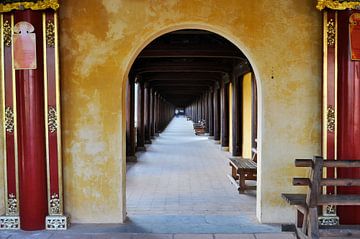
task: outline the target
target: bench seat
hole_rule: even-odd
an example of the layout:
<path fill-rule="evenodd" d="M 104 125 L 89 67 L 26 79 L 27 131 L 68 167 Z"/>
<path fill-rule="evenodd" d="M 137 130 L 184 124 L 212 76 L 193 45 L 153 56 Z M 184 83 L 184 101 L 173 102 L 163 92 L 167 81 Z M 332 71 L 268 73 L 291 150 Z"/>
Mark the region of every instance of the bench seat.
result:
<path fill-rule="evenodd" d="M 229 160 L 229 165 L 231 166 L 232 170 L 232 174 L 227 176 L 228 177 L 233 185 L 234 184 L 237 188 L 239 192 L 239 193 L 243 193 L 245 190 L 250 189 L 256 189 L 256 186 L 249 186 L 245 184 L 245 180 L 256 180 L 257 178 L 257 163 L 253 161 L 254 160 L 237 157 L 230 157 Z"/>
<path fill-rule="evenodd" d="M 296 205 L 305 206 L 306 204 L 306 194 L 281 194 L 282 198 L 290 205 Z"/>

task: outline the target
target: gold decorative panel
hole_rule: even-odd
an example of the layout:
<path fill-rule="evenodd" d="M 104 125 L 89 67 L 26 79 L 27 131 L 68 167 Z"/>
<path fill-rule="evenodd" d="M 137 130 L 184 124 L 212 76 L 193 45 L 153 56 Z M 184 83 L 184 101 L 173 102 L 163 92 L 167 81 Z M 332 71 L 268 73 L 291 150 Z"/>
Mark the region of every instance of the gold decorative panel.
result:
<path fill-rule="evenodd" d="M 8 20 L 6 20 L 3 24 L 3 33 L 4 43 L 6 47 L 10 47 L 12 42 L 12 32 L 10 24 Z"/>
<path fill-rule="evenodd" d="M 48 116 L 48 127 L 50 132 L 53 133 L 57 130 L 58 126 L 57 119 L 57 113 L 55 108 L 53 107 L 49 107 Z"/>
<path fill-rule="evenodd" d="M 46 42 L 48 47 L 50 47 L 54 48 L 55 46 L 55 26 L 53 22 L 52 21 L 48 21 L 46 27 Z"/>
<path fill-rule="evenodd" d="M 327 113 L 327 126 L 328 132 L 334 132 L 335 130 L 335 110 L 333 106 L 328 106 Z"/>
<path fill-rule="evenodd" d="M 5 128 L 6 132 L 11 133 L 15 132 L 14 131 L 14 113 L 12 108 L 10 107 L 6 107 L 5 112 Z"/>
<path fill-rule="evenodd" d="M 61 214 L 60 206 L 60 202 L 59 195 L 55 193 L 52 196 L 51 194 L 51 198 L 49 202 L 50 211 L 50 215 L 57 215 Z"/>
<path fill-rule="evenodd" d="M 334 47 L 335 45 L 335 38 L 336 34 L 335 29 L 335 23 L 333 19 L 330 19 L 327 24 L 327 40 L 328 46 Z"/>
<path fill-rule="evenodd" d="M 27 9 L 36 10 L 43 10 L 51 8 L 51 9 L 56 10 L 60 7 L 59 6 L 58 0 L 41 0 L 37 1 L 27 1 L 11 3 L 6 3 L 0 4 L 0 12 L 9 12 L 13 10 L 23 10 Z"/>
<path fill-rule="evenodd" d="M 359 9 L 360 5 L 360 2 L 358 1 L 344 0 L 318 0 L 317 7 L 317 9 L 322 10 L 326 8 L 332 9 L 335 10 L 355 9 Z"/>

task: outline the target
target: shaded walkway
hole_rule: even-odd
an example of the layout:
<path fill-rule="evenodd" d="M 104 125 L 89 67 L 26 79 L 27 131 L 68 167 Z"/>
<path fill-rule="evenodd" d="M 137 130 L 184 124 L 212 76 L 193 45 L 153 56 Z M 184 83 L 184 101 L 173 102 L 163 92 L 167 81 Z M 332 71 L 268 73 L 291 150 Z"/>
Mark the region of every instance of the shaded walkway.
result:
<path fill-rule="evenodd" d="M 239 195 L 237 191 L 229 182 L 226 176 L 230 169 L 226 158 L 227 154 L 219 150 L 218 146 L 204 136 L 195 136 L 192 127 L 192 123 L 184 118 L 174 118 L 164 132 L 147 148 L 147 152 L 138 154 L 138 163 L 128 165 L 127 180 L 127 210 L 130 221 L 148 231 L 160 233 L 177 233 L 181 232 L 198 233 L 237 233 L 270 232 L 279 231 L 279 227 L 258 224 L 255 215 L 256 202 L 255 192 Z"/>

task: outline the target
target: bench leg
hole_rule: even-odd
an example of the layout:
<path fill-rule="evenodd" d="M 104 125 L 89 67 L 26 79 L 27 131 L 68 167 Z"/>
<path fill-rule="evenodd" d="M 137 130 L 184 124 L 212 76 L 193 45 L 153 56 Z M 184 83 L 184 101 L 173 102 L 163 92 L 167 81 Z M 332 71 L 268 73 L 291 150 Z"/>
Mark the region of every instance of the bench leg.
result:
<path fill-rule="evenodd" d="M 314 239 L 319 239 L 320 237 L 319 233 L 318 220 L 318 212 L 317 207 L 313 208 L 309 208 L 308 215 L 309 219 L 308 221 L 309 225 L 308 232 L 309 238 Z"/>
<path fill-rule="evenodd" d="M 245 181 L 245 172 L 241 171 L 239 171 L 239 193 L 244 193 L 244 192 L 246 188 Z"/>
<path fill-rule="evenodd" d="M 235 168 L 231 165 L 230 165 L 232 169 L 232 176 L 236 181 L 238 178 L 237 172 L 236 168 Z"/>

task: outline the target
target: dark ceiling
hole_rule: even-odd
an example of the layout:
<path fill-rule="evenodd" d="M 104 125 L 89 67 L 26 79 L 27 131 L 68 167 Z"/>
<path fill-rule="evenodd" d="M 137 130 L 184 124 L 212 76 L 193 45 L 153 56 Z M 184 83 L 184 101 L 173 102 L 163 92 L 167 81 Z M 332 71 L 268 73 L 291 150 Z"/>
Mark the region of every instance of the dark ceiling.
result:
<path fill-rule="evenodd" d="M 139 80 L 146 82 L 169 102 L 178 107 L 185 107 L 190 104 L 204 93 L 214 87 L 218 86 L 220 81 L 224 76 L 232 74 L 236 66 L 245 66 L 249 69 L 249 64 L 246 58 L 240 50 L 229 41 L 218 35 L 207 31 L 199 30 L 181 30 L 166 34 L 156 39 L 147 46 L 139 55 L 132 67 L 130 75 L 134 75 Z"/>

